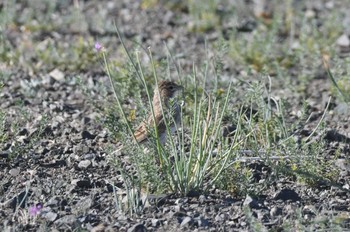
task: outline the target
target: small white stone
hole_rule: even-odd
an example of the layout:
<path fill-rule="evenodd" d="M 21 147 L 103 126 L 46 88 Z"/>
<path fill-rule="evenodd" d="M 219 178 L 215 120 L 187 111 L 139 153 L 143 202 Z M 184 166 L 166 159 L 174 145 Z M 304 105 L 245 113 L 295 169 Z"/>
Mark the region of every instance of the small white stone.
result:
<path fill-rule="evenodd" d="M 84 169 L 88 168 L 91 164 L 91 161 L 89 160 L 82 160 L 84 161 L 80 161 L 78 165 L 79 168 Z"/>
<path fill-rule="evenodd" d="M 11 176 L 16 176 L 20 173 L 20 169 L 16 168 L 14 168 L 10 170 L 9 173 Z"/>
<path fill-rule="evenodd" d="M 298 42 L 300 41 L 294 41 L 292 44 L 291 49 L 292 47 L 292 50 L 300 49 L 301 47 L 300 43 Z"/>
<path fill-rule="evenodd" d="M 334 7 L 334 1 L 330 1 L 326 3 L 325 6 L 327 9 L 333 9 Z"/>
<path fill-rule="evenodd" d="M 59 82 L 63 82 L 65 78 L 64 75 L 65 74 L 58 69 L 55 69 L 48 74 L 54 79 Z"/>
<path fill-rule="evenodd" d="M 306 18 L 310 18 L 308 19 L 313 18 L 316 16 L 316 12 L 313 10 L 309 9 L 307 10 L 306 10 L 305 14 Z"/>
<path fill-rule="evenodd" d="M 342 47 L 349 47 L 350 45 L 350 40 L 348 36 L 344 34 L 338 38 L 336 42 L 337 44 L 338 45 Z"/>

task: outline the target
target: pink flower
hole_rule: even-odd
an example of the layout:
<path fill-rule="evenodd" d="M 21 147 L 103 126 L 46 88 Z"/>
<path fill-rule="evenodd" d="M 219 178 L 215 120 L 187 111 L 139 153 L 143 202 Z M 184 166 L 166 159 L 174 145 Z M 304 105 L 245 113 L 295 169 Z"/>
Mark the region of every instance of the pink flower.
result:
<path fill-rule="evenodd" d="M 38 205 L 34 205 L 29 208 L 29 214 L 34 217 L 35 216 L 39 214 L 41 209 L 42 209 L 42 205 L 40 204 L 36 204 Z"/>
<path fill-rule="evenodd" d="M 96 52 L 97 50 L 98 52 L 101 51 L 103 47 L 100 43 L 96 42 L 95 45 Z"/>

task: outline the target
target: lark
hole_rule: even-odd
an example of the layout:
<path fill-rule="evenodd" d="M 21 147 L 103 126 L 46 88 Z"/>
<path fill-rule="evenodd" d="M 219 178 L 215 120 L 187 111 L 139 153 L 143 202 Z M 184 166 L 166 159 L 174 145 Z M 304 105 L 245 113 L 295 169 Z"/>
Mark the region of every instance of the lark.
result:
<path fill-rule="evenodd" d="M 146 120 L 142 122 L 134 133 L 134 135 L 138 143 L 143 143 L 147 141 L 152 136 L 151 129 L 156 125 L 161 144 L 164 145 L 166 141 L 167 134 L 167 130 L 166 123 L 168 124 L 171 134 L 175 133 L 176 125 L 174 124 L 179 124 L 181 120 L 180 111 L 180 105 L 176 94 L 178 91 L 183 89 L 183 87 L 173 82 L 169 81 L 160 81 L 158 84 L 158 88 L 155 88 L 154 93 L 152 104 L 153 109 L 154 113 L 154 118 L 151 112 Z M 167 120 L 164 120 L 164 114 L 165 116 Z M 153 123 L 155 118 L 155 124 Z"/>

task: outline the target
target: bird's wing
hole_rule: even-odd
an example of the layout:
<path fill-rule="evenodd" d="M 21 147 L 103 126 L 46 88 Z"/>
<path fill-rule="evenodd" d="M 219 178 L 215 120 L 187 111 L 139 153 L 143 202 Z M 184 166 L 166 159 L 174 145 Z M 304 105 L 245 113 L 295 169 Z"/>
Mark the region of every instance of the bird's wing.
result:
<path fill-rule="evenodd" d="M 142 122 L 136 130 L 135 129 L 134 135 L 136 139 L 137 142 L 140 143 L 144 142 L 146 140 L 148 133 L 147 126 L 146 128 L 146 123 L 144 122 Z"/>
<path fill-rule="evenodd" d="M 137 141 L 137 142 L 142 143 L 147 140 L 149 136 L 149 132 L 150 128 L 153 128 L 153 117 L 154 116 L 150 115 L 148 116 L 148 120 L 141 123 L 137 129 L 135 130 L 134 135 Z M 158 128 L 158 132 L 159 134 L 164 132 L 166 130 L 162 128 L 164 127 L 165 128 L 163 117 L 163 115 L 162 114 L 159 114 L 155 115 L 155 121 Z"/>

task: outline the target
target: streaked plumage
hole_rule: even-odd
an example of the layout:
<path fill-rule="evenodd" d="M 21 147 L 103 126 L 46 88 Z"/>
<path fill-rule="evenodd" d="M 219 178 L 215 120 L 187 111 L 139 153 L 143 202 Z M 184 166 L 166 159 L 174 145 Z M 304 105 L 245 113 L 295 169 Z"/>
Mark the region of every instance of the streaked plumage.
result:
<path fill-rule="evenodd" d="M 160 143 L 164 144 L 166 140 L 166 133 L 167 135 L 166 126 L 163 117 L 160 98 L 161 99 L 164 113 L 166 115 L 170 113 L 174 119 L 176 123 L 180 123 L 180 108 L 176 99 L 174 99 L 176 92 L 182 89 L 182 86 L 170 81 L 160 81 L 157 88 L 155 88 L 154 93 L 153 99 L 152 103 L 155 117 L 155 121 L 158 129 L 158 133 L 160 138 Z M 145 121 L 141 123 L 137 129 L 134 133 L 137 142 L 142 143 L 148 140 L 150 133 L 150 129 L 154 126 L 152 113 L 150 113 Z M 172 134 L 175 130 L 175 126 L 171 117 L 169 117 L 168 121 Z M 159 94 L 157 93 L 159 89 Z"/>

